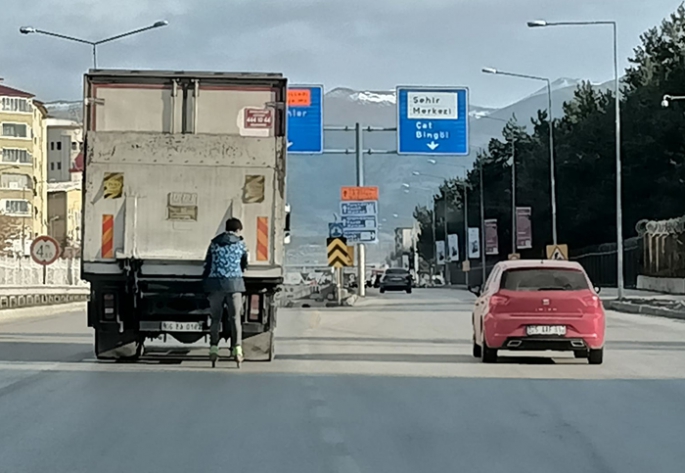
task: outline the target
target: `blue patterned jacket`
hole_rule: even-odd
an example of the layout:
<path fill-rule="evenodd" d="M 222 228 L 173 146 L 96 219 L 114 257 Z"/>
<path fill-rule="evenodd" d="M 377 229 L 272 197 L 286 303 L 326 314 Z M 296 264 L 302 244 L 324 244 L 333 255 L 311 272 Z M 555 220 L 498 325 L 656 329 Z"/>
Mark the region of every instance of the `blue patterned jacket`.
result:
<path fill-rule="evenodd" d="M 243 272 L 247 267 L 248 260 L 246 247 L 242 239 L 234 233 L 226 232 L 214 238 L 210 244 L 205 259 L 203 277 L 206 292 L 220 291 L 230 293 L 245 292 L 245 286 L 243 278 Z"/>

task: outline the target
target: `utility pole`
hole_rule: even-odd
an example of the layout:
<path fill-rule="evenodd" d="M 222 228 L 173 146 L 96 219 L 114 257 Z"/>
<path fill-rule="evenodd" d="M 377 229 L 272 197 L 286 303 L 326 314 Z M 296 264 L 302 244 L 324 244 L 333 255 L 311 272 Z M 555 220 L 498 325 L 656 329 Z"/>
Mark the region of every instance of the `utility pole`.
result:
<path fill-rule="evenodd" d="M 355 148 L 356 160 L 357 186 L 364 186 L 364 174 L 363 151 L 363 137 L 361 124 L 357 122 L 355 125 Z M 365 245 L 361 241 L 358 245 L 358 282 L 359 296 L 364 297 L 366 292 L 365 265 Z"/>
<path fill-rule="evenodd" d="M 484 179 L 483 175 L 484 167 L 483 165 L 484 157 L 481 156 L 480 161 L 480 202 L 481 224 L 481 256 L 482 274 L 481 289 L 485 286 L 487 272 L 486 267 L 486 255 L 485 251 L 486 245 L 485 226 L 484 191 Z"/>
<path fill-rule="evenodd" d="M 468 247 L 468 189 L 468 185 L 465 178 L 463 185 L 464 195 L 464 203 L 463 201 L 464 209 L 464 254 L 463 258 L 465 262 L 468 261 L 469 250 Z M 464 271 L 465 279 L 465 283 L 468 288 L 469 285 L 469 271 Z"/>
<path fill-rule="evenodd" d="M 443 217 L 444 245 L 445 259 L 443 267 L 443 277 L 446 285 L 450 284 L 450 280 L 449 261 L 450 257 L 449 253 L 448 236 L 448 202 L 447 195 L 445 192 L 443 200 Z"/>
<path fill-rule="evenodd" d="M 511 252 L 516 254 L 517 248 L 516 244 L 517 240 L 516 211 L 516 190 L 515 155 L 515 137 L 512 137 L 512 154 L 511 177 L 511 189 L 512 211 L 512 248 Z"/>

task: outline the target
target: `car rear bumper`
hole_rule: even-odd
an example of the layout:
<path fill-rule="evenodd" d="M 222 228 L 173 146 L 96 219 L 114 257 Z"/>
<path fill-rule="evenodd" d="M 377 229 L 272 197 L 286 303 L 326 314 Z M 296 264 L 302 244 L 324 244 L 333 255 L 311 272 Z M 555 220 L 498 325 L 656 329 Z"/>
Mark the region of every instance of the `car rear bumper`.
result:
<path fill-rule="evenodd" d="M 585 340 L 578 338 L 546 338 L 524 337 L 508 337 L 502 347 L 502 349 L 528 351 L 585 351 L 590 349 Z"/>
<path fill-rule="evenodd" d="M 605 321 L 603 317 L 555 318 L 495 316 L 489 315 L 484 320 L 485 337 L 487 345 L 491 348 L 500 349 L 541 350 L 553 350 L 564 351 L 602 348 L 604 344 L 604 337 Z M 528 336 L 525 329 L 529 325 L 562 325 L 566 327 L 566 336 Z M 584 346 L 573 347 L 573 341 L 582 341 Z M 509 341 L 521 341 L 521 344 L 515 343 L 510 347 Z M 553 348 L 545 348 L 549 345 Z"/>
<path fill-rule="evenodd" d="M 412 288 L 411 284 L 407 283 L 390 283 L 388 284 L 382 284 L 381 283 L 380 288 L 386 290 L 404 290 Z"/>

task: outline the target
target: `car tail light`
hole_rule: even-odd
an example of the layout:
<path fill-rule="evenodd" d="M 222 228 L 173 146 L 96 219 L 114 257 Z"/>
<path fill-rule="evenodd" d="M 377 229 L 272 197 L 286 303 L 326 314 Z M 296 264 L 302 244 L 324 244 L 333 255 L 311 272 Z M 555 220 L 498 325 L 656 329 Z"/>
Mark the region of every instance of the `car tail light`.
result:
<path fill-rule="evenodd" d="M 603 309 L 600 298 L 595 295 L 584 297 L 583 296 L 582 301 L 586 308 L 585 312 L 594 313 L 601 313 Z"/>
<path fill-rule="evenodd" d="M 511 299 L 508 297 L 500 294 L 496 294 L 490 297 L 489 305 L 490 311 L 495 311 L 500 308 L 507 305 Z"/>

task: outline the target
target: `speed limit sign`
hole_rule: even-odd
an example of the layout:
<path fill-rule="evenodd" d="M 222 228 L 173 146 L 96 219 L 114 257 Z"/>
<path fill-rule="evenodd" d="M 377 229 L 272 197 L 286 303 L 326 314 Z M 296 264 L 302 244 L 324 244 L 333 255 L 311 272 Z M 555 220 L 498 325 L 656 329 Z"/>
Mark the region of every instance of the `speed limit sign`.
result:
<path fill-rule="evenodd" d="M 35 237 L 31 245 L 30 251 L 32 259 L 38 264 L 45 266 L 52 264 L 57 260 L 60 254 L 60 245 L 55 239 L 46 235 Z"/>

